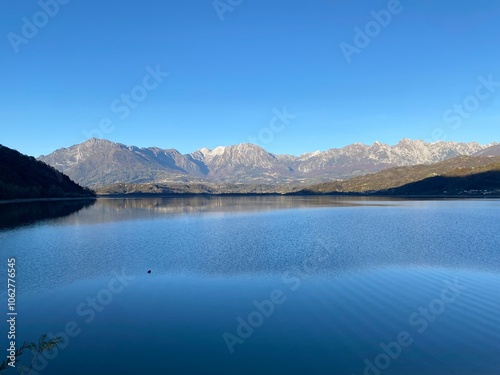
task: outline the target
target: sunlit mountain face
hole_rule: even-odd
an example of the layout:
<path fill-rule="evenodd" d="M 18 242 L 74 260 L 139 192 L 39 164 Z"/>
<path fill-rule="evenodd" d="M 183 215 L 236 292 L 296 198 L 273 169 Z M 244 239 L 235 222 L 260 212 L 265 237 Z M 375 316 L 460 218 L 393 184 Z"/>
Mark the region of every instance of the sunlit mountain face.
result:
<path fill-rule="evenodd" d="M 473 143 L 437 142 L 431 143 L 403 139 L 398 144 L 391 146 L 377 142 L 370 146 L 357 143 L 340 149 L 332 149 L 322 152 L 307 153 L 299 156 L 277 155 L 268 152 L 259 146 L 251 144 L 243 144 L 232 146 L 223 146 L 212 149 L 206 148 L 184 155 L 173 149 L 147 148 L 134 147 L 99 139 L 91 139 L 83 143 L 67 148 L 60 149 L 39 159 L 68 175 L 75 181 L 86 186 L 101 186 L 120 183 L 180 182 L 269 183 L 305 182 L 310 183 L 348 178 L 393 167 L 435 163 L 461 155 L 473 155 L 479 152 L 487 153 L 490 146 Z"/>

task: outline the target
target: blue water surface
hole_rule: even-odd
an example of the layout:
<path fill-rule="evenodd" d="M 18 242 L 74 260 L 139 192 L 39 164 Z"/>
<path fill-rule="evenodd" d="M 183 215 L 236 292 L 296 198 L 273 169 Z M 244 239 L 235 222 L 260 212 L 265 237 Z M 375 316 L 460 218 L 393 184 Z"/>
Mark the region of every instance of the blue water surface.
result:
<path fill-rule="evenodd" d="M 60 347 L 39 357 L 31 370 L 41 374 L 311 374 L 500 375 L 500 200 L 389 200 L 318 197 L 203 198 L 103 199 L 79 209 L 58 211 L 56 202 L 30 208 L 20 204 L 0 207 L 4 223 L 16 221 L 0 230 L 2 263 L 15 256 L 17 276 L 17 342 L 37 340 L 41 334 L 58 335 L 64 339 Z M 30 364 L 32 353 L 20 356 L 18 363 Z M 4 288 L 0 297 L 6 311 L 7 297 Z M 36 210 L 37 220 L 29 220 L 29 210 Z M 2 345 L 7 347 L 6 337 L 0 337 Z M 40 212 L 52 212 L 44 219 Z"/>

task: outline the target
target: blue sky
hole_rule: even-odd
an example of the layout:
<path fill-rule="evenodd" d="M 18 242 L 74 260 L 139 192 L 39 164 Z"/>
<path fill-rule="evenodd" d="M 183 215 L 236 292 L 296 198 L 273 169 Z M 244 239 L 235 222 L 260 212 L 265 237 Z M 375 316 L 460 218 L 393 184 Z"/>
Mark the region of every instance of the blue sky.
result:
<path fill-rule="evenodd" d="M 494 0 L 456 1 L 415 0 L 387 1 L 323 0 L 302 1 L 284 0 L 220 0 L 215 8 L 213 0 L 181 0 L 103 1 L 61 0 L 57 10 L 51 0 L 41 0 L 47 7 L 34 0 L 5 0 L 0 15 L 0 93 L 0 143 L 34 156 L 82 142 L 92 135 L 131 145 L 175 148 L 184 153 L 200 148 L 254 141 L 271 152 L 295 154 L 344 146 L 356 142 L 371 144 L 376 140 L 393 145 L 402 138 L 433 140 L 474 141 L 486 143 L 500 140 L 500 4 Z M 356 51 L 347 57 L 342 47 L 348 45 Z M 151 70 L 170 73 L 149 78 Z M 276 113 L 288 113 L 284 123 Z M 359 30 L 366 35 L 354 40 Z M 34 23 L 35 33 L 25 22 Z"/>

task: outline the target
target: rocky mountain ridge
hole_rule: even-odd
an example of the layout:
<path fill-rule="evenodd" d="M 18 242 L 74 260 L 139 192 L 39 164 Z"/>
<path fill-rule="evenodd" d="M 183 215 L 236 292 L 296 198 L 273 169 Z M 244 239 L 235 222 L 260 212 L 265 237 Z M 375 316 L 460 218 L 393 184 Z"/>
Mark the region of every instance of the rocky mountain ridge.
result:
<path fill-rule="evenodd" d="M 76 182 L 86 186 L 98 187 L 119 183 L 130 183 L 134 184 L 175 182 L 176 183 L 205 183 L 209 182 L 226 183 L 265 184 L 295 184 L 300 185 L 347 179 L 397 166 L 408 166 L 420 164 L 431 164 L 462 155 L 473 156 L 477 154 L 488 155 L 488 150 L 492 149 L 492 155 L 497 153 L 498 144 L 484 145 L 475 142 L 469 143 L 443 142 L 426 143 L 422 141 L 405 139 L 392 146 L 377 142 L 372 145 L 365 145 L 357 143 L 344 147 L 303 154 L 299 156 L 273 154 L 256 145 L 250 144 L 242 144 L 230 146 L 220 146 L 213 149 L 203 148 L 188 154 L 182 154 L 174 149 L 162 149 L 157 147 L 141 148 L 94 138 L 80 144 L 57 150 L 46 156 L 40 156 L 39 160 L 43 161 L 69 176 Z"/>

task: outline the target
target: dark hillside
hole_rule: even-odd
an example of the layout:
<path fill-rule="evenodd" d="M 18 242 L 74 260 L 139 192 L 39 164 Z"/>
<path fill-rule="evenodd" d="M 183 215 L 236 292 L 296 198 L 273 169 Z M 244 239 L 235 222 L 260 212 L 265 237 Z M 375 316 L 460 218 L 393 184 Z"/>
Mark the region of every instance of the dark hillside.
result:
<path fill-rule="evenodd" d="M 0 199 L 44 198 L 85 197 L 90 197 L 94 196 L 93 191 L 82 187 L 74 182 L 67 176 L 59 172 L 52 167 L 32 157 L 24 155 L 13 149 L 0 145 Z"/>

